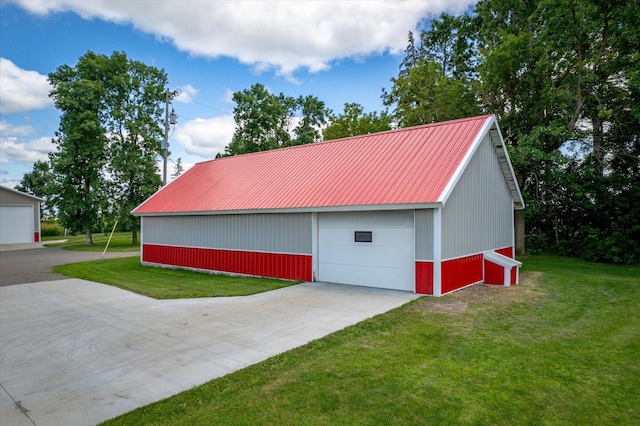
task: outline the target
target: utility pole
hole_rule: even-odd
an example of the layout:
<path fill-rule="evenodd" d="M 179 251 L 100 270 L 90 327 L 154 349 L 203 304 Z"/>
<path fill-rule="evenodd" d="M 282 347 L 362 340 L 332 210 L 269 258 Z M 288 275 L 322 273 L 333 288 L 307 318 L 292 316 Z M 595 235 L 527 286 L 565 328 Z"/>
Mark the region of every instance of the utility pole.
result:
<path fill-rule="evenodd" d="M 172 106 L 171 114 L 169 114 L 169 105 L 172 99 L 180 93 L 176 90 L 172 91 L 168 88 L 166 91 L 165 104 L 165 115 L 164 128 L 163 155 L 163 181 L 162 185 L 165 186 L 167 183 L 167 168 L 169 129 L 170 124 L 176 124 L 176 116 Z"/>

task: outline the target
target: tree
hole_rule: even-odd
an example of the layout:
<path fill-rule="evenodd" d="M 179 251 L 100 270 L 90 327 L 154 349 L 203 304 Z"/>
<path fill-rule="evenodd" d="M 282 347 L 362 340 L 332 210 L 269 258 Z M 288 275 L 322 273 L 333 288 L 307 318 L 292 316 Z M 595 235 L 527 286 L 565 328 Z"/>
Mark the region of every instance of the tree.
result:
<path fill-rule="evenodd" d="M 610 216 L 596 206 L 612 205 L 607 199 L 611 196 L 613 180 L 605 178 L 609 158 L 628 154 L 628 144 L 638 136 L 628 132 L 620 139 L 610 137 L 619 133 L 613 129 L 629 128 L 629 116 L 622 112 L 633 105 L 629 76 L 637 70 L 637 49 L 624 48 L 638 42 L 638 35 L 628 29 L 638 24 L 638 1 L 617 1 L 611 2 L 566 0 L 560 1 L 511 2 L 488 1 L 479 3 L 476 9 L 479 41 L 483 54 L 479 67 L 481 96 L 487 109 L 498 115 L 505 136 L 520 164 L 516 169 L 521 184 L 525 189 L 525 196 L 538 201 L 539 208 L 526 211 L 526 219 L 559 247 L 563 238 L 579 240 L 575 230 L 581 228 L 573 218 L 584 217 L 583 212 L 591 212 L 588 224 L 580 225 L 602 230 L 610 228 Z M 564 187 L 583 194 L 582 203 L 574 204 L 575 213 L 568 216 L 562 213 L 567 208 L 547 197 L 540 200 L 539 195 L 552 190 L 557 170 L 572 178 L 571 185 L 564 179 Z M 566 151 L 568 144 L 581 144 L 584 148 L 569 168 L 558 170 L 559 164 L 550 160 L 561 149 Z M 594 218 L 608 216 L 599 223 L 594 223 Z M 535 193 L 526 194 L 528 188 L 537 188 Z M 594 171 L 586 173 L 583 169 L 590 165 Z M 580 248 L 576 245 L 573 254 L 580 254 Z M 541 154 L 531 156 L 534 151 Z"/>
<path fill-rule="evenodd" d="M 104 113 L 102 105 L 106 92 L 103 82 L 107 79 L 104 57 L 90 52 L 81 57 L 76 67 L 62 66 L 47 76 L 53 88 L 50 94 L 56 107 L 61 111 L 60 125 L 54 141 L 57 145 L 57 151 L 51 154 L 52 169 L 56 175 L 56 195 L 54 199 L 59 212 L 59 218 L 64 225 L 74 231 L 85 230 L 87 246 L 92 244 L 91 228 L 97 223 L 99 210 L 103 205 L 105 188 L 103 169 L 107 162 L 106 148 L 107 142 L 106 132 L 102 124 Z"/>
<path fill-rule="evenodd" d="M 516 213 L 516 251 L 524 250 L 524 218 L 528 223 L 526 235 L 534 248 L 550 249 L 587 258 L 626 263 L 640 261 L 640 255 L 631 242 L 640 239 L 640 218 L 629 211 L 639 191 L 640 74 L 639 35 L 633 29 L 640 25 L 639 0 L 619 0 L 608 2 L 597 0 L 542 0 L 522 1 L 485 0 L 478 3 L 471 14 L 458 18 L 443 15 L 430 23 L 430 29 L 421 32 L 419 41 L 411 34 L 405 60 L 389 94 L 383 91 L 383 100 L 396 106 L 394 113 L 400 125 L 426 120 L 445 120 L 448 114 L 439 114 L 449 108 L 447 96 L 436 96 L 440 87 L 461 86 L 471 91 L 482 112 L 496 114 L 528 209 Z M 454 81 L 440 80 L 442 75 Z"/>
<path fill-rule="evenodd" d="M 362 106 L 356 103 L 345 103 L 344 110 L 340 115 L 330 115 L 330 123 L 325 129 L 323 133 L 325 140 L 331 140 L 335 139 L 385 131 L 391 129 L 391 118 L 385 110 L 379 116 L 377 112 L 365 114 Z"/>
<path fill-rule="evenodd" d="M 446 13 L 442 13 L 439 18 L 433 21 L 428 31 L 422 31 L 420 37 L 421 43 L 418 50 L 422 53 L 418 59 L 426 59 L 438 63 L 446 76 L 457 79 L 475 79 L 477 75 L 477 65 L 478 55 L 476 51 L 475 24 L 471 16 L 465 15 L 456 17 Z"/>
<path fill-rule="evenodd" d="M 158 190 L 161 184 L 157 162 L 160 142 L 164 136 L 161 125 L 163 112 L 162 103 L 164 99 L 167 77 L 164 71 L 127 58 L 124 53 L 114 52 L 109 59 L 111 76 L 105 83 L 107 94 L 105 101 L 105 125 L 109 139 L 108 154 L 109 158 L 108 167 L 112 191 L 112 198 L 116 203 L 115 209 L 119 213 L 119 219 L 132 233 L 132 244 L 138 244 L 137 231 L 139 227 L 140 219 L 128 213 Z"/>
<path fill-rule="evenodd" d="M 233 99 L 236 104 L 234 111 L 234 118 L 237 126 L 231 142 L 225 149 L 225 155 L 234 155 L 269 150 L 284 147 L 316 142 L 320 139 L 320 128 L 327 122 L 328 112 L 323 102 L 312 96 L 300 97 L 296 99 L 281 93 L 277 95 L 271 94 L 263 85 L 256 83 L 251 88 L 233 93 Z"/>
<path fill-rule="evenodd" d="M 184 171 L 184 169 L 181 158 L 178 158 L 174 164 L 174 171 L 172 175 L 171 176 L 172 178 L 176 178 L 181 175 Z"/>
<path fill-rule="evenodd" d="M 129 211 L 155 191 L 160 186 L 156 162 L 162 136 L 161 119 L 166 74 L 162 71 L 128 59 L 124 53 L 114 52 L 110 57 L 89 52 L 80 58 L 75 68 L 64 64 L 48 76 L 53 89 L 50 94 L 57 108 L 62 112 L 59 130 L 56 134 L 57 151 L 51 154 L 51 163 L 56 179 L 54 200 L 62 223 L 73 230 L 85 230 L 87 246 L 92 244 L 91 229 L 98 224 L 100 213 Z M 126 214 L 133 227 L 132 239 L 136 241 L 135 220 Z"/>
<path fill-rule="evenodd" d="M 295 137 L 291 140 L 290 145 L 300 145 L 312 143 L 320 141 L 322 137 L 320 129 L 327 122 L 329 113 L 325 107 L 323 102 L 313 96 L 309 95 L 305 97 L 300 96 L 296 101 L 297 106 L 300 110 L 300 121 L 293 131 Z"/>
<path fill-rule="evenodd" d="M 22 179 L 15 188 L 16 190 L 34 195 L 45 200 L 40 205 L 41 218 L 46 215 L 55 216 L 55 210 L 51 200 L 53 188 L 54 178 L 49 161 L 38 160 L 34 163 L 32 171 L 25 173 Z"/>
<path fill-rule="evenodd" d="M 480 110 L 476 101 L 472 84 L 466 80 L 447 77 L 439 63 L 432 60 L 423 59 L 409 69 L 401 71 L 397 77 L 391 79 L 392 87 L 389 92 L 383 89 L 382 99 L 386 106 L 395 107 L 392 117 L 399 127 L 406 127 L 443 121 L 477 115 Z"/>

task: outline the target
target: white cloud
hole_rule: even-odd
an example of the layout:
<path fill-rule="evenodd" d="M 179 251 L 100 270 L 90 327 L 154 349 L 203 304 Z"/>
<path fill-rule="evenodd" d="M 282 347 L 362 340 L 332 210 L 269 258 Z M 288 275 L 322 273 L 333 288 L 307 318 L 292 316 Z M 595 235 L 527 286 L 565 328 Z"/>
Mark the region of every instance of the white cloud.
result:
<path fill-rule="evenodd" d="M 234 104 L 233 98 L 234 92 L 228 88 L 227 88 L 224 95 L 223 100 L 225 103 Z"/>
<path fill-rule="evenodd" d="M 48 158 L 48 153 L 55 150 L 55 146 L 52 142 L 52 137 L 44 137 L 27 141 L 16 137 L 10 136 L 8 137 L 0 137 L 0 163 L 18 162 L 23 163 L 33 163 L 38 160 L 46 161 Z"/>
<path fill-rule="evenodd" d="M 188 84 L 183 86 L 179 87 L 179 94 L 174 100 L 175 102 L 182 103 L 189 103 L 193 102 L 193 98 L 198 95 L 198 90 L 191 85 L 192 84 Z"/>
<path fill-rule="evenodd" d="M 13 189 L 20 183 L 20 179 L 8 178 L 0 177 L 0 183 L 2 186 L 7 187 Z"/>
<path fill-rule="evenodd" d="M 233 117 L 228 115 L 224 115 L 206 119 L 198 118 L 194 120 L 187 121 L 179 126 L 173 139 L 182 145 L 187 153 L 198 156 L 205 160 L 212 159 L 219 153 L 223 153 L 225 146 L 230 143 L 235 129 L 235 123 Z M 170 151 L 172 141 L 170 139 Z"/>
<path fill-rule="evenodd" d="M 27 125 L 15 125 L 11 123 L 4 121 L 0 121 L 0 137 L 7 137 L 11 136 L 16 137 L 26 137 L 37 133 L 37 130 L 33 126 Z"/>
<path fill-rule="evenodd" d="M 460 13 L 477 0 L 382 1 L 155 1 L 152 8 L 147 1 L 69 0 L 14 0 L 30 12 L 42 15 L 62 11 L 72 11 L 87 19 L 97 18 L 122 24 L 131 24 L 137 29 L 173 43 L 180 49 L 193 55 L 208 57 L 228 56 L 263 70 L 274 70 L 279 74 L 291 79 L 292 73 L 302 67 L 314 72 L 329 69 L 332 61 L 341 58 L 355 58 L 381 52 L 401 53 L 405 47 L 408 30 L 415 30 L 421 20 L 445 11 Z"/>
<path fill-rule="evenodd" d="M 48 96 L 51 88 L 46 76 L 42 75 L 35 71 L 30 71 L 21 69 L 10 60 L 4 58 L 0 58 L 0 114 L 13 113 L 45 108 L 53 105 L 51 100 Z"/>

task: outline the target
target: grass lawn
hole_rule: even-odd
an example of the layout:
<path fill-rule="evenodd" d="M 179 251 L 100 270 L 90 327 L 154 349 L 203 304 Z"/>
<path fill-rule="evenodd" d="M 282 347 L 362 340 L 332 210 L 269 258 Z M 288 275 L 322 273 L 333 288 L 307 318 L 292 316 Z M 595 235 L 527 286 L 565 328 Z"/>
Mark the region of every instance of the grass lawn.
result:
<path fill-rule="evenodd" d="M 83 233 L 76 236 L 64 237 L 59 236 L 55 237 L 43 237 L 43 241 L 60 240 L 67 240 L 62 243 L 56 243 L 44 244 L 48 247 L 56 247 L 61 246 L 65 250 L 100 252 L 104 251 L 107 242 L 110 234 L 94 233 L 92 236 L 94 245 L 86 247 L 85 242 L 86 237 Z M 141 250 L 139 244 L 131 245 L 132 236 L 131 232 L 116 232 L 113 236 L 109 244 L 108 252 L 133 252 Z"/>
<path fill-rule="evenodd" d="M 133 411 L 110 421 L 106 425 L 156 424 L 179 425 L 212 424 L 255 425 L 269 424 L 376 425 L 398 424 L 477 425 L 640 425 L 640 268 L 595 264 L 562 257 L 536 256 L 524 260 L 522 284 L 512 288 L 475 286 L 439 299 L 423 298 L 392 311 L 167 399 Z"/>
<path fill-rule="evenodd" d="M 84 279 L 107 284 L 158 299 L 192 298 L 205 297 L 241 296 L 259 293 L 289 286 L 296 282 L 273 279 L 229 276 L 173 269 L 151 267 L 141 265 L 139 256 L 76 263 L 53 267 L 53 271 L 69 277 Z"/>

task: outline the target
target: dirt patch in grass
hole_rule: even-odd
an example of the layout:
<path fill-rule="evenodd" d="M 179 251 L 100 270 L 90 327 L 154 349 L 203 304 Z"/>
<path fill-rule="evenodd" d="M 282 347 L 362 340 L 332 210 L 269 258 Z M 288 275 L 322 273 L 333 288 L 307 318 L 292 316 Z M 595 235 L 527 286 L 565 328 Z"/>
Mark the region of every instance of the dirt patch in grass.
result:
<path fill-rule="evenodd" d="M 439 298 L 425 297 L 415 304 L 415 309 L 424 309 L 439 312 L 455 314 L 465 312 L 471 303 L 477 303 L 491 305 L 501 305 L 540 295 L 540 291 L 536 289 L 538 281 L 542 274 L 539 272 L 529 272 L 520 274 L 520 282 L 517 286 L 507 287 L 496 285 L 488 285 L 480 284 L 471 286 Z"/>

